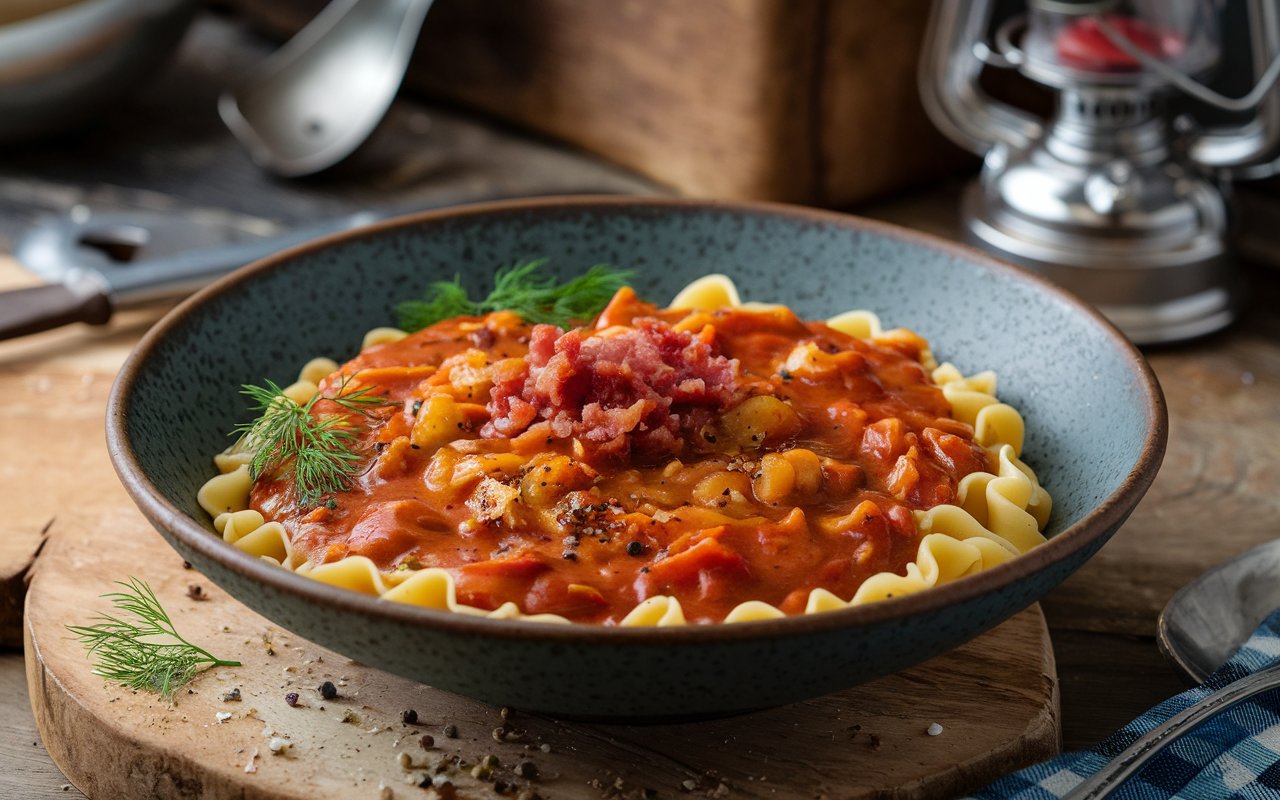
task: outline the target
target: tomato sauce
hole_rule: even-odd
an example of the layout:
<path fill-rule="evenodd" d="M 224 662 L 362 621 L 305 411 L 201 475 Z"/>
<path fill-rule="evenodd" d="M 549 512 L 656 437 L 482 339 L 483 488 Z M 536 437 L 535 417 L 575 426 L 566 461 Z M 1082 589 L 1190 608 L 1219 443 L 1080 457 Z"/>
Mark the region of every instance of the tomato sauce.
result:
<path fill-rule="evenodd" d="M 320 392 L 332 396 L 344 376 L 392 401 L 367 420 L 352 416 L 369 467 L 348 487 L 311 507 L 300 507 L 289 480 L 265 475 L 254 483 L 251 506 L 287 527 L 296 550 L 316 564 L 362 554 L 393 576 L 432 566 L 451 571 L 461 603 L 489 610 L 511 600 L 526 614 L 553 613 L 581 623 L 618 623 L 641 601 L 656 594 L 676 597 L 690 622 L 718 622 L 744 600 L 762 600 L 792 614 L 803 612 L 810 590 L 822 587 L 847 600 L 870 574 L 902 571 L 914 559 L 920 538 L 911 511 L 954 501 L 959 479 L 990 467 L 990 455 L 973 441 L 973 429 L 951 418 L 949 405 L 920 362 L 926 343 L 909 335 L 869 342 L 799 318 L 785 308 L 704 312 L 657 309 L 624 288 L 591 327 L 567 332 L 529 324 L 509 312 L 447 320 L 392 343 L 370 347 L 323 382 Z M 351 414 L 330 401 L 319 401 L 315 414 Z"/>

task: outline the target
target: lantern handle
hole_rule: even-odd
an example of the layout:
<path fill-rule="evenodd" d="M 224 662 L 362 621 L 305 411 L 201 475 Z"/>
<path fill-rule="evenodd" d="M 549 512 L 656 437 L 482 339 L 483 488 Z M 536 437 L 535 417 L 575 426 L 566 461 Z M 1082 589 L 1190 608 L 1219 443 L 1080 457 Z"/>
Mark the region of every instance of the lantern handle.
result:
<path fill-rule="evenodd" d="M 981 89 L 978 80 L 987 58 L 996 54 L 986 45 L 975 47 L 974 42 L 984 42 L 991 13 L 992 0 L 961 2 L 954 0 L 934 0 L 926 31 L 918 73 L 918 81 L 923 105 L 934 124 L 956 143 L 980 155 L 986 155 L 996 144 L 1018 149 L 1027 147 L 1042 134 L 1043 122 L 1038 117 L 992 98 Z M 993 59 L 993 66 L 1007 66 Z"/>
<path fill-rule="evenodd" d="M 1161 60 L 1154 57 L 1137 46 L 1125 36 L 1103 15 L 1099 15 L 1092 18 L 1110 43 L 1147 69 L 1163 78 L 1174 86 L 1195 99 L 1228 112 L 1243 112 L 1252 110 L 1261 102 L 1280 76 L 1280 54 L 1274 57 L 1252 89 L 1242 97 L 1230 98 L 1200 83 Z"/>
<path fill-rule="evenodd" d="M 1025 30 L 1028 24 L 1027 14 L 1018 14 L 1011 17 L 999 26 L 993 34 L 994 48 L 982 39 L 973 44 L 973 54 L 986 65 L 1006 69 L 1017 69 L 1025 63 L 1025 53 L 1013 41 L 1018 32 Z"/>

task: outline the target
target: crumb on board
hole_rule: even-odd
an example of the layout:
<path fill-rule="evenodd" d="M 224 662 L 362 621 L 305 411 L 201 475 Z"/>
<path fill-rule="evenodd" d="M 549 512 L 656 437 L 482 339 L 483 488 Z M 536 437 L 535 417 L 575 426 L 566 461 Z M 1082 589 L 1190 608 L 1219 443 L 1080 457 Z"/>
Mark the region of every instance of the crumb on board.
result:
<path fill-rule="evenodd" d="M 293 746 L 293 742 L 287 738 L 279 736 L 272 736 L 268 742 L 268 748 L 273 755 L 283 755 L 289 752 Z"/>

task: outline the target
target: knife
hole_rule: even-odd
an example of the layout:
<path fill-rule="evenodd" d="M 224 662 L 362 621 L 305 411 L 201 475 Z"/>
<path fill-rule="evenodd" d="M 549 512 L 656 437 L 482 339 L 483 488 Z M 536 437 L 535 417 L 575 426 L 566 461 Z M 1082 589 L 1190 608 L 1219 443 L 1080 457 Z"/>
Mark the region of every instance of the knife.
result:
<path fill-rule="evenodd" d="M 45 285 L 0 293 L 0 339 L 21 336 L 77 322 L 99 325 L 107 323 L 116 309 L 187 295 L 232 270 L 283 249 L 331 233 L 362 226 L 383 218 L 387 214 L 363 212 L 333 219 L 317 225 L 280 233 L 271 223 L 233 224 L 230 215 L 215 212 L 82 214 L 38 222 L 15 242 L 13 255 L 24 267 L 47 280 Z"/>

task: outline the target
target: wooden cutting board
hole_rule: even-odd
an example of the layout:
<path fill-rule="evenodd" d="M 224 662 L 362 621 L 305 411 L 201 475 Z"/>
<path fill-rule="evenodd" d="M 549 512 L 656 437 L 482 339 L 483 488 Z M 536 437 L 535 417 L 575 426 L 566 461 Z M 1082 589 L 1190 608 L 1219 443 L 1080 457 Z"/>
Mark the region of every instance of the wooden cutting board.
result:
<path fill-rule="evenodd" d="M 872 684 L 799 704 L 737 717 L 677 725 L 627 726 L 569 723 L 512 710 L 505 721 L 501 710 L 381 672 L 302 640 L 252 612 L 187 568 L 121 495 L 119 504 L 86 524 L 59 528 L 39 560 L 27 603 L 27 671 L 32 707 L 47 750 L 69 779 L 91 798 L 141 797 L 258 798 L 429 798 L 418 785 L 438 773 L 465 797 L 496 797 L 501 784 L 472 777 L 469 769 L 490 754 L 500 761 L 493 778 L 510 786 L 509 797 L 528 787 L 544 798 L 674 797 L 681 796 L 785 798 L 950 797 L 1057 752 L 1059 739 L 1056 676 L 1045 624 L 1038 607 L 1028 609 L 999 628 L 944 657 Z M 63 629 L 109 607 L 99 595 L 131 574 L 149 581 L 181 632 L 219 657 L 244 663 L 203 673 L 171 703 L 96 679 L 81 647 Z M 326 679 L 336 684 L 340 697 L 325 701 L 317 690 Z M 287 753 L 271 754 L 272 737 L 290 740 Z M 538 771 L 534 779 L 515 774 L 526 760 Z M 417 725 L 401 719 L 408 708 L 417 712 Z M 298 692 L 298 707 L 287 705 L 287 693 Z M 457 739 L 446 736 L 445 725 L 457 726 Z M 190 598 L 193 585 L 205 599 Z M 234 689 L 240 700 L 224 699 Z"/>
<path fill-rule="evenodd" d="M 117 504 L 59 527 L 37 564 L 26 613 L 28 683 L 35 717 L 47 750 L 69 779 L 92 798 L 138 797 L 263 798 L 357 798 L 430 797 L 418 785 L 439 773 L 466 797 L 496 796 L 504 781 L 514 795 L 527 786 L 544 798 L 673 797 L 686 793 L 711 797 L 950 797 L 1056 752 L 1059 742 L 1056 676 L 1044 620 L 1037 606 L 953 653 L 873 684 L 783 708 L 725 719 L 677 725 L 632 726 L 568 723 L 512 711 L 505 721 L 500 710 L 371 669 L 292 635 L 245 608 L 184 565 L 119 491 Z M 126 690 L 95 677 L 80 645 L 68 637 L 63 625 L 86 621 L 109 605 L 97 596 L 131 574 L 151 583 L 180 631 L 221 658 L 240 660 L 244 666 L 205 672 L 170 704 L 153 695 Z M 492 754 L 501 765 L 488 782 L 471 775 L 470 768 Z M 325 701 L 316 689 L 327 679 L 338 687 L 339 698 Z M 271 754 L 271 738 L 291 741 L 287 753 Z M 535 766 L 536 778 L 515 774 L 524 760 Z M 419 723 L 405 724 L 402 712 L 415 710 Z M 298 692 L 298 707 L 287 704 L 287 693 Z M 458 738 L 447 737 L 446 725 L 456 725 Z M 87 460 L 105 460 L 105 452 L 91 452 Z M 224 699 L 236 689 L 240 700 Z"/>
<path fill-rule="evenodd" d="M 1035 607 L 951 654 L 877 683 L 787 707 L 728 719 L 666 726 L 616 726 L 567 723 L 515 711 L 504 721 L 500 710 L 367 668 L 288 633 L 241 605 L 190 570 L 148 525 L 120 487 L 108 461 L 101 425 L 109 382 L 134 341 L 162 309 L 121 314 L 105 332 L 75 327 L 0 345 L 0 387 L 11 399 L 0 418 L 5 446 L 25 459 L 0 461 L 0 499 L 11 512 L 0 520 L 0 541 L 21 542 L 8 562 L 25 574 L 46 536 L 29 590 L 24 628 L 30 698 L 46 749 L 71 780 L 94 800 L 122 797 L 271 798 L 430 798 L 417 784 L 437 770 L 465 797 L 516 796 L 526 787 L 544 798 L 751 797 L 949 797 L 1057 752 L 1060 737 L 1055 666 L 1043 617 Z M 203 674 L 172 703 L 103 683 L 64 628 L 110 608 L 99 596 L 130 575 L 149 581 L 183 633 L 222 657 L 244 663 Z M 471 776 L 469 769 L 487 754 L 498 757 L 497 783 Z M 339 698 L 325 702 L 316 689 L 326 679 L 338 684 Z M 0 286 L 23 282 L 10 266 L 0 262 Z M 271 754 L 272 737 L 290 740 L 287 753 Z M 523 760 L 535 765 L 536 778 L 513 774 Z M 406 708 L 418 712 L 417 726 L 401 721 Z M 187 596 L 192 585 L 201 587 L 204 601 Z M 299 693 L 298 708 L 285 703 L 290 691 Z M 240 689 L 240 701 L 223 701 L 231 689 Z M 445 725 L 456 725 L 459 738 L 446 737 Z"/>

